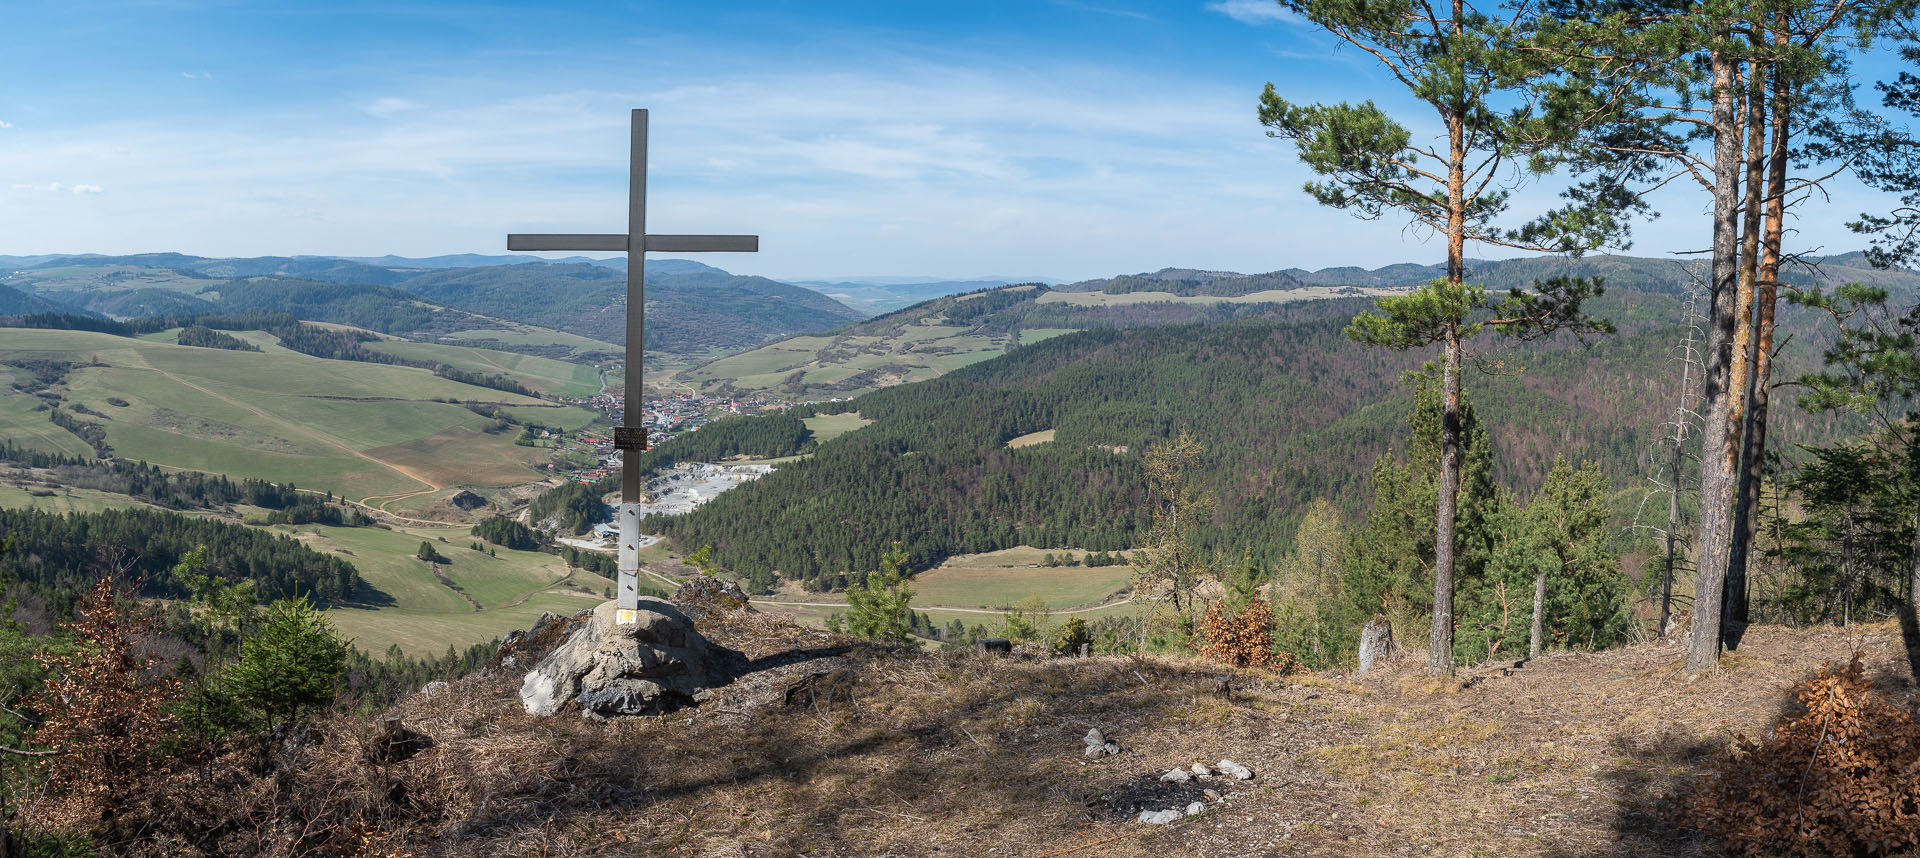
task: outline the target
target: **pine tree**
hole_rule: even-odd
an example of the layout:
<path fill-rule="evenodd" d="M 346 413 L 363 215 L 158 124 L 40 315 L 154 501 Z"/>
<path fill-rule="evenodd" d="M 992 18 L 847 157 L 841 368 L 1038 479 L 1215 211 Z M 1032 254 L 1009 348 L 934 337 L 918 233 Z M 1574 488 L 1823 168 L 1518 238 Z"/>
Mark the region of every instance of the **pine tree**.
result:
<path fill-rule="evenodd" d="M 844 622 L 848 634 L 867 640 L 903 642 L 908 640 L 914 626 L 914 615 L 909 603 L 914 592 L 907 582 L 905 568 L 908 557 L 898 542 L 882 557 L 881 569 L 867 574 L 863 583 L 847 589 L 846 598 L 849 609 Z"/>
<path fill-rule="evenodd" d="M 1451 675 L 1457 502 L 1461 473 L 1461 375 L 1467 344 L 1484 328 L 1527 338 L 1562 328 L 1599 331 L 1611 327 L 1580 314 L 1581 301 L 1600 292 L 1598 282 L 1564 278 L 1538 283 L 1534 294 L 1515 289 L 1503 301 L 1491 302 L 1481 287 L 1467 283 L 1466 248 L 1468 241 L 1529 250 L 1578 252 L 1602 245 L 1620 230 L 1612 213 L 1637 201 L 1618 195 L 1578 196 L 1568 205 L 1514 231 L 1492 225 L 1509 204 L 1515 180 L 1551 170 L 1558 147 L 1573 140 L 1566 113 L 1543 118 L 1500 105 L 1503 95 L 1519 87 L 1516 43 L 1522 18 L 1500 20 L 1460 0 L 1450 6 L 1393 1 L 1362 4 L 1341 0 L 1290 0 L 1282 4 L 1382 62 L 1392 76 L 1436 115 L 1447 135 L 1444 143 L 1429 145 L 1373 104 L 1295 105 L 1280 97 L 1270 82 L 1261 96 L 1259 116 L 1271 135 L 1295 141 L 1301 161 L 1328 181 L 1307 183 L 1306 192 L 1323 204 L 1373 219 L 1393 210 L 1446 237 L 1446 276 L 1406 296 L 1380 299 L 1379 312 L 1357 316 L 1348 331 L 1355 341 L 1399 349 L 1442 347 L 1442 451 L 1437 489 L 1433 611 L 1429 673 Z"/>
<path fill-rule="evenodd" d="M 221 681 L 234 700 L 251 714 L 258 727 L 270 728 L 332 703 L 345 669 L 349 645 L 337 636 L 329 619 L 302 599 L 280 599 L 269 605 L 258 628 L 243 641 L 240 659 L 222 672 Z M 450 646 L 446 660 L 450 663 L 457 658 Z"/>

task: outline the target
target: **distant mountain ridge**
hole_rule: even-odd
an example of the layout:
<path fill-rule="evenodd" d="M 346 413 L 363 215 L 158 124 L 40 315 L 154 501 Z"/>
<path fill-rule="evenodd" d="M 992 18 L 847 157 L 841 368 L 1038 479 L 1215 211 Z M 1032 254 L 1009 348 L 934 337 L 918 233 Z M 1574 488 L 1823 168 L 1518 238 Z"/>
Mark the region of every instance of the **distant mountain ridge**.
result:
<path fill-rule="evenodd" d="M 0 266 L 13 266 L 5 282 L 23 294 L 55 306 L 34 305 L 23 312 L 82 311 L 121 317 L 182 314 L 238 309 L 291 312 L 309 320 L 354 324 L 403 335 L 429 335 L 487 326 L 472 314 L 543 327 L 619 344 L 625 341 L 625 265 L 609 266 L 604 260 L 558 261 L 530 257 L 446 256 L 419 260 L 396 257 L 363 258 L 384 264 L 322 256 L 215 259 L 173 252 L 123 256 L 77 255 L 0 258 Z M 663 259 L 648 263 L 649 346 L 671 352 L 694 353 L 751 347 L 775 337 L 834 328 L 868 316 L 811 289 L 758 277 L 740 276 L 691 260 Z M 468 267 L 448 267 L 477 259 L 495 263 Z"/>
<path fill-rule="evenodd" d="M 1283 291 L 1315 287 L 1399 288 L 1416 286 L 1445 276 L 1445 265 L 1400 263 L 1374 269 L 1346 266 L 1314 270 L 1291 268 L 1259 274 L 1168 267 L 1152 272 L 1086 280 L 1057 287 L 1060 291 L 1120 294 L 1139 292 L 1167 292 L 1177 296 L 1236 297 L 1266 291 Z M 1701 282 L 1705 263 L 1691 260 L 1592 254 L 1581 258 L 1545 257 L 1498 260 L 1467 260 L 1468 280 L 1498 290 L 1530 287 L 1535 281 L 1560 276 L 1601 277 L 1609 287 L 1664 294 L 1679 294 Z M 1803 265 L 1787 267 L 1781 278 L 1790 285 L 1827 287 L 1848 282 L 1868 283 L 1906 292 L 1920 292 L 1920 274 L 1906 269 L 1874 269 L 1860 251 L 1806 259 Z"/>

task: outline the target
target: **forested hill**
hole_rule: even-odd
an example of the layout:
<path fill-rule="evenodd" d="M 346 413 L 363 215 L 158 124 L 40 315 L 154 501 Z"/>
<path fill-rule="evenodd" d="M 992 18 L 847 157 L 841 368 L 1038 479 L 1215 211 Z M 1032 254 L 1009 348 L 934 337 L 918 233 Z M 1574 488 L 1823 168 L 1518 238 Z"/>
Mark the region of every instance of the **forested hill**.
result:
<path fill-rule="evenodd" d="M 689 515 L 649 523 L 687 546 L 713 544 L 722 563 L 746 574 L 778 572 L 831 586 L 839 573 L 877 568 L 880 554 L 894 539 L 904 542 L 916 566 L 950 555 L 1030 545 L 1096 550 L 1130 549 L 1148 508 L 1139 456 L 1150 442 L 1187 430 L 1207 446 L 1199 482 L 1220 501 L 1205 540 L 1224 551 L 1275 558 L 1291 535 L 1294 520 L 1315 497 L 1328 497 L 1353 514 L 1367 502 L 1369 466 L 1377 456 L 1404 445 L 1412 394 L 1401 376 L 1431 356 L 1364 349 L 1341 335 L 1347 320 L 1370 303 L 1352 299 L 1282 305 L 1269 318 L 1066 334 L 928 381 L 895 387 L 819 408 L 855 410 L 875 423 L 819 446 L 815 455 L 720 497 Z M 1466 386 L 1495 444 L 1497 480 L 1516 491 L 1537 489 L 1556 454 L 1599 461 L 1617 487 L 1640 486 L 1638 461 L 1671 404 L 1678 371 L 1667 359 L 1677 328 L 1650 320 L 1678 319 L 1678 303 L 1662 295 L 1609 295 L 1604 308 L 1626 331 L 1586 349 L 1571 341 L 1549 341 L 1506 356 L 1493 375 L 1471 373 Z M 1830 437 L 1838 430 L 1827 418 L 1807 416 L 1788 405 L 1775 412 L 1787 444 Z M 1009 450 L 1007 440 L 1052 429 L 1052 441 Z M 1784 374 L 1792 375 L 1810 352 L 1791 349 Z"/>
<path fill-rule="evenodd" d="M 824 334 L 797 335 L 683 371 L 676 379 L 712 393 L 737 396 L 764 393 L 799 401 L 846 397 L 890 386 L 922 380 L 1070 331 L 1231 320 L 1270 313 L 1278 304 L 1211 299 L 1172 301 L 1121 294 L 1088 301 L 1089 296 L 1060 293 L 1040 284 L 1021 284 L 929 299 L 900 310 Z"/>
<path fill-rule="evenodd" d="M 1117 294 L 1155 292 L 1184 297 L 1202 296 L 1237 297 L 1261 292 L 1298 290 L 1316 287 L 1402 288 L 1416 286 L 1445 275 L 1444 266 L 1401 263 L 1370 270 L 1349 265 L 1312 271 L 1296 268 L 1251 275 L 1234 272 L 1168 268 L 1154 272 L 1089 280 L 1057 287 L 1061 291 Z M 1556 276 L 1603 277 L 1609 288 L 1675 295 L 1697 286 L 1699 276 L 1684 259 L 1594 255 L 1575 259 L 1559 257 L 1469 261 L 1469 278 L 1496 290 L 1530 287 L 1534 282 Z M 1783 272 L 1783 280 L 1793 287 L 1825 286 L 1854 282 L 1885 286 L 1899 296 L 1920 294 L 1920 274 L 1904 270 L 1875 269 L 1867 263 L 1863 253 L 1812 258 Z"/>
<path fill-rule="evenodd" d="M 682 353 L 755 346 L 774 336 L 831 329 L 865 316 L 813 290 L 758 277 L 733 275 L 716 269 L 680 271 L 670 268 L 657 272 L 650 267 L 647 278 L 647 333 L 650 348 Z M 617 343 L 625 343 L 625 272 L 594 264 L 544 264 L 444 270 L 419 275 L 400 284 L 400 288 L 446 304 Z"/>

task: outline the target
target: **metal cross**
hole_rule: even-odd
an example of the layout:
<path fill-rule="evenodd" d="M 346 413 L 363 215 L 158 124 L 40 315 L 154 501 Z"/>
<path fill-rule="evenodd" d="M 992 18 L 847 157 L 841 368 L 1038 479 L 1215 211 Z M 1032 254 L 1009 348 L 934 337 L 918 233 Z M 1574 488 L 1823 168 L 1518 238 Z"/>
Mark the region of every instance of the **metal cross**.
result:
<path fill-rule="evenodd" d="M 646 450 L 647 440 L 642 415 L 643 380 L 644 262 L 647 251 L 688 252 L 757 252 L 757 235 L 652 235 L 645 233 L 648 111 L 634 108 L 631 115 L 629 226 L 627 234 L 509 234 L 509 251 L 620 251 L 628 254 L 627 283 L 626 350 L 622 426 L 615 430 L 615 445 L 622 455 L 622 502 L 619 510 L 618 623 L 633 623 L 638 606 L 640 473 L 637 453 Z"/>

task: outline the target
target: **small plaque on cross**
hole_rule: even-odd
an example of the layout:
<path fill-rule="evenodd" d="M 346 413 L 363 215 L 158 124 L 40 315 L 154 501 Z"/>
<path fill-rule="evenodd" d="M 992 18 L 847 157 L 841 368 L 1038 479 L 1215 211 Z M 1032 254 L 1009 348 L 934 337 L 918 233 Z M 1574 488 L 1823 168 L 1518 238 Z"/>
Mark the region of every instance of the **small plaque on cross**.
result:
<path fill-rule="evenodd" d="M 613 441 L 615 449 L 623 451 L 643 451 L 648 449 L 648 433 L 644 427 L 621 426 L 614 428 Z"/>

